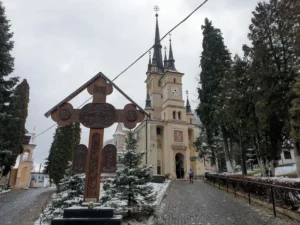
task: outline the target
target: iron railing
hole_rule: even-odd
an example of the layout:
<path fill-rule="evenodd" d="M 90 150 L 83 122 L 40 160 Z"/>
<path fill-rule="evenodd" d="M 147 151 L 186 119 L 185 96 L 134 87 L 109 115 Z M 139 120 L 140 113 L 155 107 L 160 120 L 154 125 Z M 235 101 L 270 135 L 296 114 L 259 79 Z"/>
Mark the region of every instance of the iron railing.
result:
<path fill-rule="evenodd" d="M 219 189 L 222 187 L 226 187 L 227 193 L 229 192 L 229 189 L 233 189 L 235 197 L 238 190 L 239 191 L 248 195 L 249 204 L 251 204 L 251 196 L 258 198 L 263 201 L 273 204 L 273 210 L 275 218 L 276 216 L 276 206 L 279 206 L 283 208 L 287 208 L 291 210 L 296 210 L 300 208 L 300 188 L 296 188 L 278 185 L 274 184 L 248 180 L 219 175 L 217 174 L 212 174 L 206 173 L 205 176 L 206 180 L 214 184 L 214 185 L 218 185 Z"/>

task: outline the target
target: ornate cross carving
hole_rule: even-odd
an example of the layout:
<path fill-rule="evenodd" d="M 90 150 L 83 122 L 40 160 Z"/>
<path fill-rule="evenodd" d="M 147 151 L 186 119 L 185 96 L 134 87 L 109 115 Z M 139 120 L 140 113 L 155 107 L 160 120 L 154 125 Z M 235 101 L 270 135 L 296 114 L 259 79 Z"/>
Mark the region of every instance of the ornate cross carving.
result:
<path fill-rule="evenodd" d="M 85 180 L 85 186 L 84 201 L 93 201 L 95 202 L 99 200 L 100 190 L 100 179 L 102 164 L 102 154 L 104 129 L 112 125 L 117 122 L 122 122 L 126 128 L 131 129 L 135 127 L 137 123 L 143 121 L 145 115 L 143 110 L 137 110 L 136 105 L 132 104 L 128 104 L 122 109 L 117 109 L 112 105 L 106 102 L 106 96 L 112 93 L 113 89 L 112 82 L 107 79 L 104 75 L 100 73 L 102 75 L 97 75 L 91 80 L 69 96 L 55 107 L 45 114 L 47 116 L 51 114 L 52 119 L 60 125 L 67 125 L 73 122 L 79 122 L 85 127 L 90 128 L 89 143 L 87 157 L 87 162 L 85 166 L 86 179 Z M 93 101 L 83 106 L 82 109 L 74 109 L 72 105 L 67 102 L 86 88 L 93 97 Z M 123 94 L 125 95 L 116 85 L 113 86 Z M 74 170 L 80 170 L 80 168 L 74 168 Z M 129 100 L 133 102 L 130 98 L 126 96 Z M 74 159 L 75 161 L 76 154 L 75 152 Z"/>

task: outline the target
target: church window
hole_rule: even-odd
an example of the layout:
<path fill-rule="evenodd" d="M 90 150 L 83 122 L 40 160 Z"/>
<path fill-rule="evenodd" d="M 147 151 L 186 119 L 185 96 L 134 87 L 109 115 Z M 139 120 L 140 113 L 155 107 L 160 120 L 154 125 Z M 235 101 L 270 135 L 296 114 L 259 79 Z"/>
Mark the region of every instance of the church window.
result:
<path fill-rule="evenodd" d="M 190 118 L 190 124 L 192 124 L 192 118 Z"/>
<path fill-rule="evenodd" d="M 178 112 L 178 119 L 181 120 L 181 112 Z"/>
<path fill-rule="evenodd" d="M 164 111 L 164 120 L 166 120 L 166 113 Z"/>
<path fill-rule="evenodd" d="M 156 129 L 156 133 L 157 135 L 161 135 L 161 130 L 158 126 Z"/>
<path fill-rule="evenodd" d="M 176 83 L 176 78 L 174 78 L 174 83 Z"/>
<path fill-rule="evenodd" d="M 173 111 L 173 119 L 176 119 L 176 113 L 177 112 Z"/>
<path fill-rule="evenodd" d="M 292 157 L 290 151 L 284 151 L 284 158 L 287 159 L 292 159 Z"/>

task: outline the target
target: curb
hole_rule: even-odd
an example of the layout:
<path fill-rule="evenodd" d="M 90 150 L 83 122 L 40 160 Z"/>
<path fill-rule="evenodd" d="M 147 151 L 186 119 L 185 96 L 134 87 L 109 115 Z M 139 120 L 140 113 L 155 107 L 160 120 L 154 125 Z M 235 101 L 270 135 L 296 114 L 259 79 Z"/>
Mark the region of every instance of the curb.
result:
<path fill-rule="evenodd" d="M 168 182 L 168 186 L 167 187 L 164 191 L 161 196 L 157 201 L 157 206 L 159 206 L 164 198 L 165 195 L 169 188 L 172 181 L 173 180 L 169 180 Z M 153 215 L 151 216 L 150 216 L 147 222 L 147 225 L 151 225 L 154 217 L 154 215 Z"/>
<path fill-rule="evenodd" d="M 284 216 L 288 217 L 297 221 L 300 222 L 300 214 L 294 212 L 287 209 L 281 208 L 280 206 L 276 206 L 276 211 Z M 273 205 L 269 203 L 262 201 L 259 199 L 251 195 L 251 202 L 254 202 L 271 210 L 273 210 Z M 236 195 L 246 199 L 248 199 L 248 198 L 247 194 L 243 194 L 237 191 L 236 194 Z M 207 181 L 204 181 L 204 183 L 206 183 L 214 187 L 215 187 L 213 184 Z M 220 190 L 222 190 L 226 191 L 226 188 L 220 186 Z M 228 191 L 229 193 L 233 193 L 235 192 L 229 189 Z"/>

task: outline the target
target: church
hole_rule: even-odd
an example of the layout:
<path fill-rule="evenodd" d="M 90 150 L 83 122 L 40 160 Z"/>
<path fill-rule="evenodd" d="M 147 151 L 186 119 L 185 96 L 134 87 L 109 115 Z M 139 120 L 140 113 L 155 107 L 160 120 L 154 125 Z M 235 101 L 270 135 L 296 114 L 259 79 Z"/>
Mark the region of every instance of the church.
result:
<path fill-rule="evenodd" d="M 153 173 L 156 174 L 166 175 L 173 179 L 186 179 L 188 175 L 188 171 L 192 169 L 196 176 L 203 175 L 206 169 L 203 159 L 198 159 L 193 143 L 199 135 L 200 130 L 199 125 L 199 118 L 193 113 L 187 95 L 186 104 L 183 99 L 182 80 L 184 74 L 176 69 L 171 40 L 170 41 L 168 59 L 165 51 L 164 61 L 162 55 L 162 46 L 160 42 L 160 37 L 158 21 L 158 14 L 156 14 L 155 42 L 152 59 L 150 54 L 145 80 L 146 86 L 146 99 L 145 110 L 149 113 L 150 117 L 146 119 L 135 128 L 134 132 L 138 138 L 138 151 L 146 151 L 142 164 L 153 164 Z M 126 132 L 119 123 L 113 137 L 104 144 L 115 144 L 119 153 L 124 147 L 124 140 Z"/>

